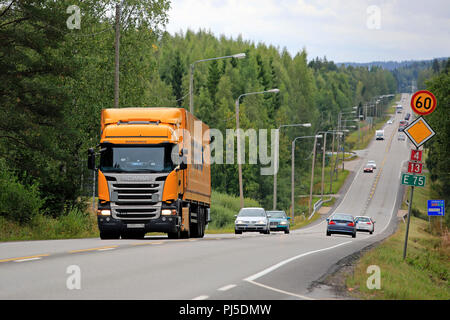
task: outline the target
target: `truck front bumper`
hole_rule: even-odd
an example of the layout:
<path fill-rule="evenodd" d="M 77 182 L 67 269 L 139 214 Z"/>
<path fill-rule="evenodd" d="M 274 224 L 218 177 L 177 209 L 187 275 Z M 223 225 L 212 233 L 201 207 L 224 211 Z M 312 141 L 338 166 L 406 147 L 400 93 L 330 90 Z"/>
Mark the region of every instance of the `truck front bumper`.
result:
<path fill-rule="evenodd" d="M 128 230 L 142 231 L 149 232 L 161 232 L 165 233 L 172 232 L 177 232 L 179 228 L 182 219 L 178 216 L 161 216 L 157 218 L 149 220 L 136 220 L 138 221 L 129 220 L 115 219 L 111 216 L 98 216 L 98 227 L 101 232 L 120 232 Z"/>

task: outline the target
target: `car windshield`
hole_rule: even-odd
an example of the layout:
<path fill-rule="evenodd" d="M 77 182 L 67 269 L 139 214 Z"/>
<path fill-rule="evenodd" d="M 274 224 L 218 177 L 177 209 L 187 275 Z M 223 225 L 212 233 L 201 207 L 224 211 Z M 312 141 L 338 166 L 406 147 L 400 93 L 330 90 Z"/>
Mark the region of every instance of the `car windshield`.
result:
<path fill-rule="evenodd" d="M 345 214 L 334 214 L 331 219 L 332 220 L 336 221 L 336 220 L 353 221 L 353 216 Z"/>
<path fill-rule="evenodd" d="M 368 222 L 371 220 L 367 217 L 358 217 L 355 219 L 359 222 Z"/>
<path fill-rule="evenodd" d="M 270 212 L 266 212 L 271 215 L 271 218 L 286 218 L 286 216 L 285 212 L 281 211 L 268 211 Z"/>
<path fill-rule="evenodd" d="M 265 212 L 264 209 L 252 208 L 244 208 L 246 209 L 241 209 L 241 210 L 238 215 L 240 217 L 263 217 L 265 216 Z"/>
<path fill-rule="evenodd" d="M 149 146 L 151 145 L 141 146 L 114 145 L 108 144 L 102 146 L 100 161 L 100 170 L 104 172 L 138 172 L 151 173 L 170 172 L 175 169 L 175 165 L 172 161 L 171 154 L 172 150 L 175 145 L 171 144 Z"/>

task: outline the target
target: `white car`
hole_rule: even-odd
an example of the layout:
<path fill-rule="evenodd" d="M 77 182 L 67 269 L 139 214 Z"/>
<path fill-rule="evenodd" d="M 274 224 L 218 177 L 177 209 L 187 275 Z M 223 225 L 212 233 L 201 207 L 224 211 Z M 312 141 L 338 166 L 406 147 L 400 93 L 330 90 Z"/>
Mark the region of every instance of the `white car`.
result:
<path fill-rule="evenodd" d="M 376 170 L 376 164 L 374 160 L 370 160 L 367 162 L 367 166 L 372 166 L 374 170 L 375 168 Z"/>
<path fill-rule="evenodd" d="M 387 121 L 387 124 L 392 124 L 393 122 L 393 120 L 391 119 Z"/>
<path fill-rule="evenodd" d="M 242 234 L 242 232 L 258 232 L 266 234 L 270 234 L 270 226 L 269 219 L 271 215 L 266 213 L 266 211 L 262 208 L 251 207 L 253 208 L 242 208 L 237 216 L 235 216 L 235 234 Z"/>
<path fill-rule="evenodd" d="M 363 231 L 368 232 L 371 234 L 373 234 L 374 230 L 374 226 L 375 222 L 371 217 L 365 216 L 356 216 L 355 218 L 356 226 L 356 230 L 359 231 Z"/>

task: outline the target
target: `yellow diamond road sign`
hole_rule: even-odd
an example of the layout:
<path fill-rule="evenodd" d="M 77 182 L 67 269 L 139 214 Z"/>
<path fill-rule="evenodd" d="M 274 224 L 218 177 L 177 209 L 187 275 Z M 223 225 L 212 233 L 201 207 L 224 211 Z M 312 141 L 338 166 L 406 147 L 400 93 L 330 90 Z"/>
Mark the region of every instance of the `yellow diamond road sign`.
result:
<path fill-rule="evenodd" d="M 404 132 L 417 148 L 418 148 L 427 141 L 435 135 L 435 133 L 433 130 L 425 120 L 424 118 L 420 117 L 403 130 Z"/>

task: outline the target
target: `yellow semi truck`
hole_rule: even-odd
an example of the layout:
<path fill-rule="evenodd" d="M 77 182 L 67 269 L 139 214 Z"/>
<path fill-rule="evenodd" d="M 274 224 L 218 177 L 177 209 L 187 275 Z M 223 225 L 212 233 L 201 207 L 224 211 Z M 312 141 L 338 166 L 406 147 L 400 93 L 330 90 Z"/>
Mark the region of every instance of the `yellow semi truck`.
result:
<path fill-rule="evenodd" d="M 98 201 L 97 218 L 101 239 L 136 238 L 143 238 L 147 232 L 166 232 L 170 238 L 204 237 L 205 227 L 211 219 L 209 215 L 211 191 L 210 164 L 210 148 L 209 127 L 183 108 L 121 108 L 119 109 L 103 109 L 101 115 L 101 139 L 98 147 L 88 149 L 88 168 L 98 172 Z"/>

